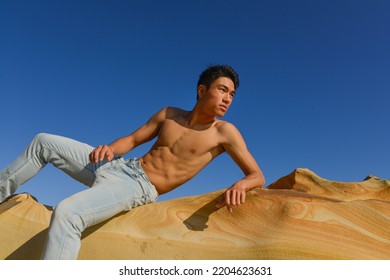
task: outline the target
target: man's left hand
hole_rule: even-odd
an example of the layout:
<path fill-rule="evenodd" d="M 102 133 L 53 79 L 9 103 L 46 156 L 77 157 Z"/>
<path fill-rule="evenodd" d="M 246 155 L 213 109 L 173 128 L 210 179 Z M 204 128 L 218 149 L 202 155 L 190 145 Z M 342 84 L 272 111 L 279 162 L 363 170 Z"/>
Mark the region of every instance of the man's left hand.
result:
<path fill-rule="evenodd" d="M 233 212 L 233 206 L 236 206 L 245 203 L 246 193 L 246 192 L 243 187 L 242 187 L 235 185 L 230 188 L 226 190 L 222 197 L 221 201 L 218 202 L 216 206 L 217 208 L 221 208 L 224 206 L 226 206 L 229 212 Z"/>

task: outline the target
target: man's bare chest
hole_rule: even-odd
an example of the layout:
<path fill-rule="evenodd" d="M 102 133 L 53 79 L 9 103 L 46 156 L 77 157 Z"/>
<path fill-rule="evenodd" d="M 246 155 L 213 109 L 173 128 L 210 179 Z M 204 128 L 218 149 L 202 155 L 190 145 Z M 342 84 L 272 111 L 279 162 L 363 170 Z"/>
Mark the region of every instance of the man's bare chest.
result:
<path fill-rule="evenodd" d="M 214 127 L 210 127 L 205 129 L 198 130 L 189 128 L 179 124 L 172 120 L 166 120 L 162 125 L 159 132 L 157 142 L 158 145 L 168 147 L 173 153 L 178 154 L 182 156 L 189 155 L 197 155 L 199 156 L 211 151 L 219 148 L 218 130 Z"/>

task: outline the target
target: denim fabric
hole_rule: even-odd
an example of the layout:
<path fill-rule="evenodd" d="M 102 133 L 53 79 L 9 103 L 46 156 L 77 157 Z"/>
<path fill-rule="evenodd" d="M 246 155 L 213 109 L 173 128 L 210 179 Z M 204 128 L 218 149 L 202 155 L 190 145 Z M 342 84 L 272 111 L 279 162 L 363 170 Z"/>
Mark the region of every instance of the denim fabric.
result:
<path fill-rule="evenodd" d="M 157 200 L 158 193 L 143 171 L 139 160 L 135 159 L 126 160 L 120 157 L 110 162 L 106 161 L 94 164 L 89 163 L 89 155 L 93 147 L 65 137 L 41 133 L 36 136 L 24 152 L 12 163 L 6 168 L 0 172 L 0 203 L 16 191 L 18 187 L 32 177 L 48 163 L 52 164 L 80 182 L 90 187 L 63 200 L 56 206 L 51 219 L 48 235 L 42 259 L 76 259 L 80 246 L 81 234 L 85 228 L 94 225 L 110 218 L 119 213 Z"/>

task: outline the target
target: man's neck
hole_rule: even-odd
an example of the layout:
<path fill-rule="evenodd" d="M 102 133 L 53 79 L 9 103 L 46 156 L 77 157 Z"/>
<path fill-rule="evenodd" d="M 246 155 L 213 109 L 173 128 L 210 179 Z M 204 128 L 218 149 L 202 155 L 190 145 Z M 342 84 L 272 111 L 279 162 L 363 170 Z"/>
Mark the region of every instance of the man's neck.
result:
<path fill-rule="evenodd" d="M 199 110 L 196 105 L 194 108 L 189 114 L 187 118 L 187 123 L 190 127 L 205 126 L 210 126 L 217 120 L 216 116 L 208 114 L 200 110 Z"/>

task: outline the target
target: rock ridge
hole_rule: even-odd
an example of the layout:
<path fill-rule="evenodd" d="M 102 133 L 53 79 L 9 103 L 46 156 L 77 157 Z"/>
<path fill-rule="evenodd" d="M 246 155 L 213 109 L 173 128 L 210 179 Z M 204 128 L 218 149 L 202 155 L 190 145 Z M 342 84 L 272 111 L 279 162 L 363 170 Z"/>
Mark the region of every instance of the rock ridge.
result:
<path fill-rule="evenodd" d="M 390 259 L 390 181 L 373 176 L 369 176 L 361 182 L 343 182 L 331 181 L 320 177 L 309 169 L 299 168 L 265 188 L 251 190 L 248 194 L 246 203 L 234 208 L 233 213 L 229 213 L 225 208 L 217 209 L 216 204 L 224 190 L 194 196 L 186 197 L 145 205 L 120 214 L 105 222 L 88 229 L 83 233 L 79 259 L 267 259 Z M 37 201 L 29 194 L 18 194 L 0 204 L 0 259 L 39 259 L 43 247 L 52 210 Z"/>

